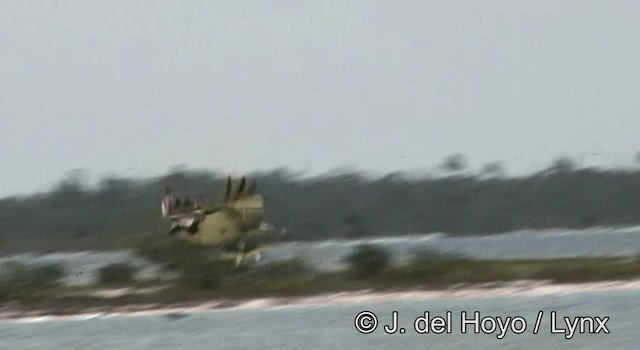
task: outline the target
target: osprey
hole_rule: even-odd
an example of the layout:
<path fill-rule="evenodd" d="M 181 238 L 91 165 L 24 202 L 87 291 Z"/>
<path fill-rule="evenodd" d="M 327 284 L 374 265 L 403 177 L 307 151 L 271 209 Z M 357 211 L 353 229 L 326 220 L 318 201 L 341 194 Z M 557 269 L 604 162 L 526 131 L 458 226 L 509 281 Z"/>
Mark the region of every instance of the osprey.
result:
<path fill-rule="evenodd" d="M 161 202 L 162 216 L 172 222 L 169 234 L 197 245 L 213 247 L 222 247 L 236 252 L 235 256 L 236 266 L 240 264 L 245 257 L 252 252 L 246 249 L 246 242 L 249 236 L 270 230 L 274 226 L 263 223 L 264 209 L 264 204 L 262 195 L 256 192 L 257 187 L 256 182 L 243 177 L 238 181 L 234 181 L 228 176 L 224 194 L 218 203 L 211 205 L 204 204 L 201 195 L 197 201 L 192 201 L 188 196 L 182 199 L 172 196 L 169 186 L 165 190 L 165 195 Z M 254 253 L 257 262 L 261 257 L 260 250 L 256 248 Z"/>

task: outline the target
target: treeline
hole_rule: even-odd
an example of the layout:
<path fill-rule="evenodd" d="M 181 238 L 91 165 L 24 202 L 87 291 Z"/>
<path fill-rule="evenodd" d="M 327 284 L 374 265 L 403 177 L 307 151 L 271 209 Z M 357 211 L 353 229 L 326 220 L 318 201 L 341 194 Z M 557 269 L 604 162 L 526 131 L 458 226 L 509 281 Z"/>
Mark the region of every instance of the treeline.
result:
<path fill-rule="evenodd" d="M 547 170 L 525 177 L 506 177 L 498 164 L 488 164 L 480 174 L 466 173 L 460 156 L 448 158 L 442 166 L 446 176 L 415 178 L 399 173 L 373 178 L 355 171 L 318 177 L 301 177 L 285 170 L 253 174 L 266 200 L 266 221 L 289 228 L 284 239 L 302 240 L 408 234 L 431 232 L 445 232 L 455 235 L 486 234 L 522 229 L 540 229 L 556 227 L 578 228 L 640 224 L 640 170 L 616 170 L 578 169 L 566 160 L 558 160 Z M 84 184 L 81 171 L 72 173 L 49 192 L 0 200 L 0 249 L 4 252 L 129 248 L 146 238 L 166 236 L 168 224 L 160 219 L 160 203 L 165 185 L 170 184 L 176 193 L 201 194 L 208 200 L 217 199 L 222 191 L 224 175 L 206 171 L 178 169 L 162 177 L 140 180 L 113 177 L 104 179 L 98 186 L 89 187 Z"/>

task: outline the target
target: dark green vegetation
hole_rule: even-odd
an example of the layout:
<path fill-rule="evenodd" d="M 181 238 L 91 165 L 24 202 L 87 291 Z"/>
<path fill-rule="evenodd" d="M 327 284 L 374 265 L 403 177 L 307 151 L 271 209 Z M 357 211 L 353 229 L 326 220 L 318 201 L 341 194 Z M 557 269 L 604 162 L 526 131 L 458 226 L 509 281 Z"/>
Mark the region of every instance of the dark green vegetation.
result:
<path fill-rule="evenodd" d="M 45 294 L 53 288 L 57 286 L 66 273 L 61 266 L 55 265 L 29 265 L 16 261 L 9 261 L 4 263 L 0 267 L 0 299 L 15 298 L 27 298 L 39 295 Z"/>
<path fill-rule="evenodd" d="M 365 278 L 374 276 L 379 274 L 390 265 L 390 255 L 385 250 L 373 245 L 364 244 L 358 247 L 346 258 L 354 278 Z"/>
<path fill-rule="evenodd" d="M 98 273 L 98 280 L 101 284 L 110 285 L 118 285 L 127 284 L 133 282 L 137 272 L 137 268 L 127 263 L 114 263 L 109 265 L 108 265 L 101 268 Z"/>
<path fill-rule="evenodd" d="M 487 164 L 477 175 L 465 170 L 464 157 L 454 156 L 444 161 L 440 175 L 436 177 L 413 178 L 399 173 L 373 178 L 355 172 L 305 178 L 283 171 L 254 174 L 267 203 L 266 221 L 288 227 L 287 235 L 283 239 L 308 240 L 433 232 L 447 232 L 455 235 L 488 234 L 520 229 L 569 228 L 583 228 L 593 226 L 622 226 L 640 223 L 640 211 L 637 204 L 640 197 L 640 170 L 615 170 L 579 169 L 566 159 L 557 160 L 548 169 L 526 177 L 516 178 L 505 177 L 500 163 Z M 87 186 L 80 171 L 72 173 L 50 192 L 0 200 L 0 248 L 3 252 L 130 248 L 142 239 L 156 239 L 167 234 L 167 224 L 160 219 L 160 202 L 165 184 L 171 184 L 177 193 L 201 194 L 209 201 L 222 192 L 223 174 L 200 171 L 178 169 L 163 177 L 140 180 L 113 177 L 105 179 L 96 187 Z"/>
<path fill-rule="evenodd" d="M 409 289 L 439 289 L 461 284 L 469 284 L 516 281 L 521 280 L 542 280 L 561 283 L 576 283 L 600 281 L 626 280 L 640 278 L 640 257 L 628 258 L 581 258 L 538 260 L 484 261 L 476 261 L 452 254 L 427 251 L 416 252 L 414 258 L 406 264 L 392 265 L 389 261 L 389 254 L 383 248 L 372 245 L 363 245 L 356 248 L 347 259 L 349 264 L 347 270 L 333 273 L 322 273 L 315 271 L 299 259 L 268 264 L 255 269 L 235 270 L 208 270 L 218 277 L 218 283 L 213 287 L 208 286 L 197 289 L 214 291 L 217 295 L 229 298 L 266 296 L 299 295 L 366 289 L 382 291 Z M 179 288 L 186 286 L 179 283 Z"/>
<path fill-rule="evenodd" d="M 101 269 L 98 285 L 88 287 L 66 287 L 58 284 L 64 273 L 59 266 L 29 266 L 11 262 L 0 268 L 0 301 L 28 300 L 24 307 L 87 305 L 113 305 L 137 303 L 184 303 L 221 298 L 233 299 L 269 296 L 290 296 L 356 290 L 439 289 L 461 284 L 505 282 L 527 279 L 562 282 L 640 279 L 640 258 L 589 258 L 518 261 L 477 261 L 453 254 L 426 250 L 415 251 L 413 260 L 404 265 L 390 265 L 389 253 L 376 246 L 359 246 L 347 259 L 349 267 L 346 271 L 327 273 L 317 271 L 300 259 L 250 267 L 234 268 L 232 263 L 220 263 L 208 250 L 167 238 L 167 224 L 160 219 L 160 201 L 164 184 L 171 184 L 176 192 L 201 194 L 210 199 L 222 191 L 222 174 L 194 171 L 176 170 L 164 177 L 144 180 L 109 178 L 93 189 L 85 185 L 80 172 L 72 173 L 49 193 L 0 200 L 0 248 L 1 252 L 135 248 L 142 257 L 160 265 L 173 281 L 135 282 L 135 268 L 126 264 L 116 264 Z M 374 179 L 354 172 L 305 179 L 282 170 L 255 175 L 267 202 L 267 221 L 288 227 L 288 234 L 281 239 L 310 240 L 444 231 L 456 235 L 485 234 L 521 229 L 576 228 L 640 224 L 637 201 L 640 196 L 640 171 L 579 169 L 566 159 L 559 160 L 546 170 L 523 178 L 506 178 L 499 163 L 487 164 L 479 174 L 464 173 L 464 158 L 456 156 L 446 159 L 442 166 L 447 176 L 415 179 L 398 173 Z M 130 295 L 107 299 L 90 294 L 106 287 L 163 287 L 162 291 L 150 294 Z"/>
<path fill-rule="evenodd" d="M 572 283 L 627 280 L 640 278 L 640 257 L 628 258 L 594 258 L 502 261 L 475 261 L 448 255 L 433 255 L 423 252 L 406 265 L 376 265 L 375 273 L 361 274 L 362 261 L 377 261 L 385 252 L 376 247 L 366 246 L 355 249 L 349 268 L 345 271 L 330 273 L 322 273 L 315 271 L 302 260 L 296 259 L 251 267 L 233 268 L 231 264 L 201 258 L 198 254 L 191 257 L 177 256 L 168 260 L 165 269 L 177 273 L 177 278 L 168 285 L 164 282 L 131 282 L 127 285 L 133 288 L 161 286 L 165 288 L 149 294 L 131 294 L 110 298 L 98 297 L 91 294 L 99 290 L 99 286 L 89 287 L 56 287 L 55 279 L 50 279 L 35 270 L 26 274 L 37 276 L 36 282 L 22 283 L 19 289 L 12 289 L 14 293 L 0 295 L 5 303 L 20 299 L 19 310 L 37 310 L 60 313 L 79 312 L 83 308 L 101 307 L 105 308 L 128 305 L 189 305 L 214 299 L 221 300 L 236 300 L 260 297 L 280 297 L 313 295 L 323 293 L 368 290 L 375 291 L 432 290 L 467 285 L 525 280 L 541 280 L 564 283 Z M 2 281 L 13 278 L 16 284 L 17 273 L 13 272 L 2 274 Z M 24 274 L 24 267 L 20 267 L 20 277 Z"/>

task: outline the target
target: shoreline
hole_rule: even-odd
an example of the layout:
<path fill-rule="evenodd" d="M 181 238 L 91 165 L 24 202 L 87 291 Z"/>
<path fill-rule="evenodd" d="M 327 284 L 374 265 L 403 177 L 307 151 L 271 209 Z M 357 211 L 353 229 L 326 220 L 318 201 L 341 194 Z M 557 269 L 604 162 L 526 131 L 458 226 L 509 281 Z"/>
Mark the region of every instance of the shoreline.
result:
<path fill-rule="evenodd" d="M 570 283 L 555 283 L 537 280 L 523 280 L 510 282 L 456 285 L 448 288 L 430 290 L 418 289 L 410 289 L 394 291 L 383 291 L 367 290 L 327 293 L 305 296 L 275 297 L 265 297 L 246 299 L 227 299 L 169 304 L 146 303 L 112 306 L 95 307 L 90 306 L 71 312 L 66 309 L 57 308 L 29 310 L 11 310 L 11 305 L 0 309 L 0 322 L 27 323 L 57 320 L 77 321 L 118 317 L 164 316 L 177 319 L 193 314 L 221 311 L 252 310 L 264 310 L 288 307 L 317 307 L 339 305 L 354 305 L 368 303 L 445 300 L 465 300 L 529 296 L 562 295 L 587 292 L 640 291 L 640 279 L 635 280 Z"/>

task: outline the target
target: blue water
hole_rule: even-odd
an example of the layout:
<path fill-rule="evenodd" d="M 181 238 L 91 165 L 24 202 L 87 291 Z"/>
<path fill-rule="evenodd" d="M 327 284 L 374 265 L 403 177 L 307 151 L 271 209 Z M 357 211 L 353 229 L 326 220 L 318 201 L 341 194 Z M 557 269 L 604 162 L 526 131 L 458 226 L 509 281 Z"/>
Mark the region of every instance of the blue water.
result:
<path fill-rule="evenodd" d="M 295 242 L 283 243 L 265 252 L 262 263 L 298 257 L 303 257 L 318 269 L 337 270 L 344 267 L 344 259 L 358 244 L 367 243 L 377 244 L 387 249 L 398 262 L 407 261 L 414 252 L 427 249 L 447 253 L 453 253 L 476 259 L 517 259 L 524 258 L 537 259 L 567 257 L 624 256 L 640 256 L 640 227 L 614 229 L 610 228 L 599 228 L 584 230 L 525 231 L 477 237 L 450 237 L 440 234 L 354 240 L 332 240 L 320 242 Z M 68 274 L 66 282 L 70 284 L 86 284 L 94 281 L 99 268 L 113 262 L 126 261 L 141 267 L 141 278 L 155 278 L 159 270 L 128 251 L 116 252 L 88 252 L 51 254 L 39 256 L 28 254 L 0 258 L 0 262 L 16 259 L 34 263 L 58 263 L 66 266 Z"/>
<path fill-rule="evenodd" d="M 450 237 L 440 234 L 356 240 L 334 240 L 317 243 L 300 242 L 283 244 L 265 256 L 265 261 L 289 258 L 299 256 L 304 257 L 318 267 L 331 270 L 339 269 L 344 267 L 343 259 L 358 245 L 364 243 L 378 244 L 389 251 L 400 261 L 405 261 L 411 257 L 414 252 L 426 249 L 447 253 L 452 253 L 476 259 L 538 259 L 567 257 L 634 256 L 640 255 L 640 227 L 617 229 L 600 228 L 585 230 L 569 230 L 525 231 L 485 236 L 461 237 Z"/>
<path fill-rule="evenodd" d="M 191 314 L 184 318 L 172 320 L 164 316 L 123 316 L 75 321 L 59 319 L 27 323 L 0 321 L 0 349 L 211 349 L 468 349 L 638 349 L 640 342 L 640 291 L 611 291 L 542 296 L 496 297 L 459 300 L 407 301 L 314 307 L 285 307 L 256 310 L 230 310 Z M 344 256 L 360 243 L 374 243 L 385 247 L 399 260 L 406 259 L 414 250 L 431 249 L 446 252 L 453 252 L 477 259 L 545 258 L 587 256 L 631 256 L 640 254 L 640 228 L 598 229 L 579 231 L 518 232 L 481 237 L 450 238 L 445 235 L 433 235 L 349 241 L 333 241 L 283 244 L 266 253 L 265 262 L 302 256 L 320 268 L 336 269 L 341 267 Z M 88 252 L 37 256 L 30 254 L 2 258 L 36 262 L 62 263 L 68 267 L 68 283 L 91 283 L 99 267 L 124 260 L 140 265 L 147 277 L 155 275 L 154 267 L 132 256 L 132 251 L 100 253 Z M 523 316 L 529 328 L 521 335 L 508 333 L 504 339 L 497 339 L 495 334 L 460 334 L 460 311 L 480 311 L 482 316 Z M 610 334 L 579 334 L 568 340 L 561 334 L 550 334 L 550 311 L 556 311 L 560 317 L 569 316 L 611 317 L 607 324 Z M 434 315 L 443 315 L 448 311 L 452 312 L 453 334 L 416 334 L 412 329 L 413 320 L 428 310 Z M 380 324 L 375 333 L 364 335 L 355 330 L 354 316 L 365 309 L 379 315 Z M 384 334 L 382 326 L 390 321 L 393 310 L 399 312 L 400 325 L 407 330 L 405 334 Z M 544 312 L 539 334 L 532 333 L 538 311 Z"/>
<path fill-rule="evenodd" d="M 283 307 L 270 309 L 217 311 L 188 315 L 183 319 L 171 320 L 164 316 L 118 317 L 77 321 L 65 321 L 61 320 L 31 323 L 0 322 L 0 346 L 4 349 L 180 349 L 332 349 L 580 349 L 637 349 L 640 342 L 639 291 L 626 292 L 594 292 L 552 296 L 484 298 L 459 300 L 407 301 L 316 307 Z M 497 334 L 474 334 L 470 325 L 467 334 L 461 334 L 461 311 L 479 311 L 482 316 L 523 317 L 528 325 L 523 334 L 507 333 L 503 339 L 497 339 Z M 611 317 L 606 324 L 609 334 L 578 334 L 566 340 L 564 334 L 551 334 L 550 312 L 555 310 L 560 318 L 580 316 Z M 413 320 L 422 314 L 427 310 L 434 316 L 452 312 L 452 334 L 418 334 L 413 331 Z M 378 328 L 373 334 L 361 334 L 355 328 L 354 317 L 363 310 L 375 312 L 381 320 Z M 407 329 L 405 334 L 386 334 L 381 327 L 391 321 L 391 311 L 399 311 L 399 325 Z M 538 311 L 544 311 L 538 334 L 532 334 Z M 556 328 L 564 328 L 564 323 L 559 323 Z"/>

